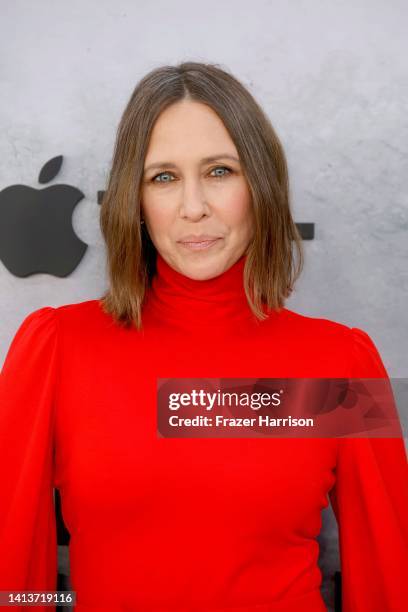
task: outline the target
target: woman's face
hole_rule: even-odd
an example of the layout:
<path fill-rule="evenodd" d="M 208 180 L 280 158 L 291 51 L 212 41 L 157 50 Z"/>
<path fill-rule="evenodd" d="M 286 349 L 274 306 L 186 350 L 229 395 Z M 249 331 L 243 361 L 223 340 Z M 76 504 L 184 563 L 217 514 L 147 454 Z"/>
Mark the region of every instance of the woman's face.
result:
<path fill-rule="evenodd" d="M 248 185 L 243 173 L 236 148 L 221 119 L 208 105 L 188 100 L 183 100 L 168 107 L 158 118 L 154 126 L 146 155 L 141 195 L 141 207 L 147 230 L 155 247 L 169 265 L 187 277 L 202 280 L 217 276 L 232 266 L 246 250 L 253 236 L 252 203 Z M 184 243 L 201 239 L 214 238 L 208 246 Z"/>

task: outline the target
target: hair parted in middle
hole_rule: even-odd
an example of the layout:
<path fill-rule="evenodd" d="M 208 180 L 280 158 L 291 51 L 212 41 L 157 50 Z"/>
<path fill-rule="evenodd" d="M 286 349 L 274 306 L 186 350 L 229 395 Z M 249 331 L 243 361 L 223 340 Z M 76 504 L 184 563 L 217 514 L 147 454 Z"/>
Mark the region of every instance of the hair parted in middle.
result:
<path fill-rule="evenodd" d="M 141 189 L 145 159 L 153 127 L 160 114 L 171 105 L 183 100 L 197 101 L 210 106 L 222 120 L 234 143 L 250 190 L 254 216 L 254 237 L 246 252 L 244 283 L 249 304 L 256 317 L 262 320 L 267 317 L 266 309 L 281 309 L 303 268 L 302 240 L 291 213 L 287 162 L 282 145 L 268 117 L 249 91 L 237 78 L 217 64 L 186 61 L 175 66 L 167 65 L 153 69 L 140 80 L 131 95 L 119 123 L 108 182 L 102 201 L 100 213 L 100 226 L 105 241 L 109 284 L 107 290 L 100 299 L 103 310 L 123 326 L 133 325 L 138 329 L 142 329 L 142 307 L 146 291 L 156 270 L 156 250 L 141 219 Z"/>

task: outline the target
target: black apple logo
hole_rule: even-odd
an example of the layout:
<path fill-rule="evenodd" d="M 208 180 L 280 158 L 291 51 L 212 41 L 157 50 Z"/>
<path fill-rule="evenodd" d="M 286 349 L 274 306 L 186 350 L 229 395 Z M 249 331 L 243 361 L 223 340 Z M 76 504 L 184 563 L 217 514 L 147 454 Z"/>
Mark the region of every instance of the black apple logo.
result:
<path fill-rule="evenodd" d="M 80 190 L 72 186 L 64 184 L 53 185 L 40 190 L 27 186 L 18 184 L 7 187 L 0 192 L 0 259 L 8 270 L 17 277 L 25 277 L 38 273 L 45 273 L 60 277 L 64 277 L 70 274 L 80 262 L 88 246 L 75 234 L 72 224 L 72 214 L 75 207 L 84 196 Z M 51 181 L 58 174 L 64 157 L 60 155 L 49 160 L 43 167 L 39 175 L 39 183 L 45 184 Z"/>

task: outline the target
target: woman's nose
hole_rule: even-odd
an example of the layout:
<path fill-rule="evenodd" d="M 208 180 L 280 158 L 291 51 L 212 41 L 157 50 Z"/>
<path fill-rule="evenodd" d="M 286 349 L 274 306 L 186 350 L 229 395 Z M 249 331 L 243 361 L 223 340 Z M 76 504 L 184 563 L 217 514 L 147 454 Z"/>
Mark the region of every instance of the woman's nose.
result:
<path fill-rule="evenodd" d="M 185 181 L 181 196 L 182 200 L 180 204 L 180 216 L 187 217 L 195 220 L 200 218 L 205 214 L 209 214 L 210 210 L 210 206 L 207 200 L 205 192 L 203 187 L 199 180 L 191 180 L 189 181 Z"/>

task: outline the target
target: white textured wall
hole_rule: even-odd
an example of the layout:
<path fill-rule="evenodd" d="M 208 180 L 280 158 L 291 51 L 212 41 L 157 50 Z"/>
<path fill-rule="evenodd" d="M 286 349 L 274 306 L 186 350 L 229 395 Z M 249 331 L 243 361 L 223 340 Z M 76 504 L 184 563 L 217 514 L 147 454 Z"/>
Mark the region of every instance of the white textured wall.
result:
<path fill-rule="evenodd" d="M 407 309 L 408 285 L 407 194 L 408 90 L 406 21 L 407 13 L 405 0 L 292 0 L 179 1 L 83 0 L 2 0 L 0 24 L 0 189 L 17 182 L 35 186 L 43 162 L 60 153 L 66 157 L 56 182 L 74 184 L 86 194 L 73 215 L 74 230 L 90 246 L 78 268 L 65 280 L 42 274 L 23 279 L 12 276 L 0 262 L 0 363 L 19 323 L 26 314 L 43 305 L 58 305 L 97 297 L 105 287 L 103 244 L 98 225 L 97 189 L 104 189 L 117 123 L 136 81 L 153 66 L 189 59 L 217 62 L 232 70 L 249 88 L 265 108 L 285 146 L 289 162 L 295 220 L 316 222 L 316 240 L 305 243 L 306 268 L 287 307 L 308 315 L 325 317 L 365 329 L 376 342 L 391 376 L 407 377 Z M 335 565 L 333 515 L 326 513 L 322 564 L 329 573 Z"/>

